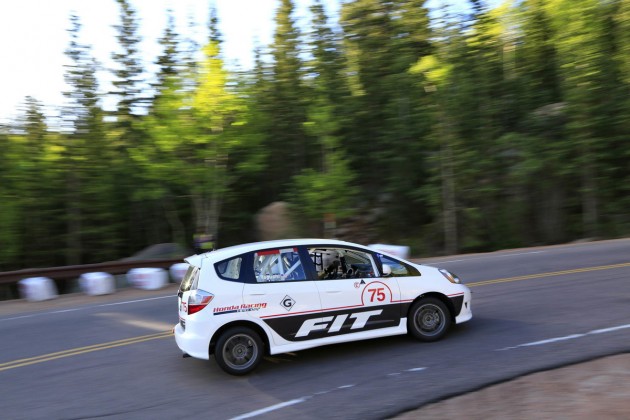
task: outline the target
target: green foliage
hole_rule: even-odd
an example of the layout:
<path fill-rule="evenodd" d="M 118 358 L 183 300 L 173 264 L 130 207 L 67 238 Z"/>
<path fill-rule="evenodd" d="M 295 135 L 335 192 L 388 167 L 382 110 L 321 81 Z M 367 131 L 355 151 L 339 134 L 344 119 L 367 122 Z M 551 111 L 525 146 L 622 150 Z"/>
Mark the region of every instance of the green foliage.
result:
<path fill-rule="evenodd" d="M 129 0 L 117 0 L 121 18 L 115 34 L 120 48 L 113 52 L 114 93 L 100 94 L 96 75 L 99 69 L 89 46 L 82 43 L 79 19 L 72 15 L 66 65 L 67 101 L 55 132 L 49 128 L 42 103 L 27 97 L 21 118 L 0 131 L 0 258 L 1 269 L 104 261 L 123 257 L 156 242 L 177 242 L 187 245 L 197 229 L 214 233 L 219 245 L 255 240 L 254 213 L 274 200 L 287 199 L 304 232 L 321 234 L 326 220 L 335 219 L 348 240 L 405 242 L 421 253 L 475 251 L 567 241 L 585 237 L 615 237 L 630 234 L 630 149 L 626 143 L 630 125 L 630 5 L 626 0 L 530 0 L 510 2 L 490 11 L 474 1 L 470 16 L 454 15 L 446 8 L 430 13 L 423 0 L 352 0 L 343 2 L 339 17 L 328 17 L 322 0 L 313 1 L 310 25 L 297 24 L 293 0 L 280 0 L 275 18 L 276 31 L 272 44 L 256 48 L 255 68 L 237 73 L 224 66 L 216 9 L 210 8 L 207 42 L 202 47 L 182 38 L 171 15 L 159 41 L 162 49 L 155 62 L 159 68 L 150 86 L 139 52 L 138 17 Z M 117 111 L 106 113 L 101 107 L 104 98 L 112 96 L 117 102 Z"/>
<path fill-rule="evenodd" d="M 19 213 L 20 209 L 20 205 L 16 182 L 16 161 L 12 161 L 11 158 L 15 158 L 14 146 L 8 134 L 2 132 L 0 135 L 0 161 L 4 163 L 0 167 L 0 201 L 2 204 L 0 208 L 0 270 L 6 269 L 10 267 L 10 262 L 15 261 L 19 258 L 20 245 L 21 238 L 18 229 L 20 221 Z"/>
<path fill-rule="evenodd" d="M 295 176 L 287 194 L 295 214 L 304 217 L 301 224 L 303 228 L 312 225 L 321 227 L 325 218 L 333 216 L 339 219 L 353 215 L 354 211 L 353 207 L 357 197 L 357 190 L 354 185 L 355 177 L 349 166 L 349 162 L 339 144 L 339 140 L 334 134 L 338 128 L 332 113 L 333 107 L 323 99 L 311 109 L 309 121 L 305 125 L 306 131 L 318 138 L 322 156 L 322 166 L 320 170 L 309 168 L 304 169 L 301 173 Z"/>
<path fill-rule="evenodd" d="M 306 120 L 307 105 L 303 78 L 304 72 L 303 63 L 300 57 L 300 49 L 301 33 L 295 21 L 293 0 L 281 0 L 275 16 L 276 30 L 270 53 L 273 60 L 269 72 L 267 100 L 269 106 L 265 116 L 271 120 L 263 144 L 268 151 L 266 165 L 268 175 L 272 181 L 270 185 L 263 187 L 270 193 L 269 202 L 274 201 L 282 196 L 282 189 L 290 177 L 297 174 L 304 168 L 314 166 L 314 140 L 304 132 L 303 124 Z"/>

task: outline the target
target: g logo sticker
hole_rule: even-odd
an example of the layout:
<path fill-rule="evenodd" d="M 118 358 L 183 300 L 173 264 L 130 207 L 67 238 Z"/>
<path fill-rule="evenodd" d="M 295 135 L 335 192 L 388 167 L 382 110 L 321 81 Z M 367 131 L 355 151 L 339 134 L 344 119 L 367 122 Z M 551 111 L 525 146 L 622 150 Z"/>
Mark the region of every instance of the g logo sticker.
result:
<path fill-rule="evenodd" d="M 280 305 L 288 311 L 290 311 L 295 304 L 296 303 L 294 299 L 287 295 L 281 300 Z"/>

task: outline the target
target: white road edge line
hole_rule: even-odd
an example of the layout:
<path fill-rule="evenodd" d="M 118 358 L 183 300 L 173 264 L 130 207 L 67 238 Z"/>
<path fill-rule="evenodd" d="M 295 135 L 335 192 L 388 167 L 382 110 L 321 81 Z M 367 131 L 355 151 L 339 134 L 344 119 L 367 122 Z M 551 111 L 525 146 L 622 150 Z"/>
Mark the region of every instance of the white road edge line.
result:
<path fill-rule="evenodd" d="M 268 413 L 285 407 L 301 403 L 308 399 L 305 397 L 288 401 L 271 406 L 244 414 L 233 418 L 230 420 L 240 420 L 254 417 Z"/>
<path fill-rule="evenodd" d="M 560 337 L 537 341 L 538 342 L 532 342 L 519 345 L 521 346 L 535 346 L 548 344 L 556 342 L 569 340 L 586 336 L 586 334 L 573 334 L 566 336 Z"/>
<path fill-rule="evenodd" d="M 609 332 L 627 328 L 630 328 L 630 324 L 626 324 L 628 325 L 623 325 L 615 327 L 613 327 L 602 329 L 594 330 L 589 333 L 593 334 L 597 334 Z"/>
<path fill-rule="evenodd" d="M 129 301 L 118 302 L 105 304 L 96 305 L 93 307 L 101 307 L 112 306 L 128 304 L 142 302 L 155 300 L 167 298 L 172 298 L 177 296 L 175 295 L 166 295 L 168 296 L 163 296 L 151 298 L 141 299 Z"/>
<path fill-rule="evenodd" d="M 2 319 L 0 319 L 0 322 L 5 321 L 15 320 L 29 318 L 37 316 L 37 314 L 28 314 L 30 315 L 25 315 L 8 318 Z"/>
<path fill-rule="evenodd" d="M 129 304 L 148 301 L 175 297 L 177 295 L 168 295 L 164 296 L 128 301 L 118 302 L 103 304 L 89 306 L 78 308 L 65 309 L 24 315 L 16 316 L 8 318 L 0 319 L 0 322 L 22 319 L 54 314 L 64 313 L 84 310 L 110 306 Z"/>
<path fill-rule="evenodd" d="M 515 349 L 522 347 L 526 347 L 543 345 L 557 342 L 562 341 L 570 340 L 596 334 L 611 332 L 620 330 L 630 328 L 630 324 L 623 325 L 601 329 L 594 330 L 581 334 L 574 334 L 566 336 L 547 339 L 534 342 L 531 342 L 503 348 L 499 349 L 496 349 L 496 351 L 503 351 Z"/>
<path fill-rule="evenodd" d="M 240 420 L 254 417 L 266 414 L 270 412 L 301 403 L 306 401 L 311 398 L 315 396 L 324 395 L 329 393 L 335 390 L 339 390 L 351 388 L 357 385 L 355 384 L 347 384 L 335 388 L 331 390 L 322 391 L 314 393 L 310 396 L 303 397 L 280 403 L 267 407 L 237 416 L 230 419 L 231 420 Z M 408 372 L 423 370 L 427 368 L 421 367 L 422 368 L 417 368 L 407 369 Z M 390 376 L 400 375 L 402 373 L 391 373 L 387 375 Z"/>

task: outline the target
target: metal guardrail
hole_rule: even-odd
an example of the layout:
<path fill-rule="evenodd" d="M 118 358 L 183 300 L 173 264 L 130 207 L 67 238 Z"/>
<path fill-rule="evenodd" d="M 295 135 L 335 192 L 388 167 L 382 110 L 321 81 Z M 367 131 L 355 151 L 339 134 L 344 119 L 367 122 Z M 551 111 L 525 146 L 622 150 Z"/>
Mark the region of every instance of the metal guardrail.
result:
<path fill-rule="evenodd" d="M 94 272 L 105 272 L 113 275 L 126 273 L 129 269 L 146 267 L 157 268 L 163 268 L 167 269 L 172 265 L 176 263 L 183 262 L 183 258 L 176 258 L 177 259 L 141 260 L 134 260 L 114 261 L 101 263 L 81 265 L 45 268 L 27 269 L 4 272 L 0 272 L 0 285 L 14 284 L 25 278 L 40 276 L 62 281 L 76 279 L 85 273 Z"/>

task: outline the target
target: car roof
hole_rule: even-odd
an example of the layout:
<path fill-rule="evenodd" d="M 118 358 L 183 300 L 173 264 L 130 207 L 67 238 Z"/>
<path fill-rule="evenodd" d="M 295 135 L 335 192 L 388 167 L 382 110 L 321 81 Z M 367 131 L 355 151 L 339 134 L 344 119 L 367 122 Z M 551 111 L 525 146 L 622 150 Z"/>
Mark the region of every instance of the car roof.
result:
<path fill-rule="evenodd" d="M 194 266 L 200 266 L 203 259 L 209 259 L 213 261 L 219 261 L 225 258 L 261 249 L 278 248 L 284 248 L 294 246 L 322 245 L 345 246 L 360 248 L 370 250 L 369 248 L 363 245 L 334 239 L 312 238 L 288 239 L 265 241 L 241 244 L 227 247 L 201 254 L 195 255 L 185 258 L 185 261 Z"/>

